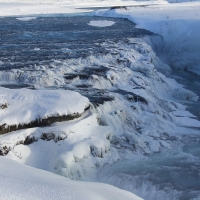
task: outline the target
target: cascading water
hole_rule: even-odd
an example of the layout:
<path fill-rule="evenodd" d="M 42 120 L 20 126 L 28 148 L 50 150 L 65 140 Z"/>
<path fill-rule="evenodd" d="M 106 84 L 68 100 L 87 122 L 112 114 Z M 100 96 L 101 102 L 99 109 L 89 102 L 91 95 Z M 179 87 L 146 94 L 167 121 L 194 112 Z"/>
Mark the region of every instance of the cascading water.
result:
<path fill-rule="evenodd" d="M 199 130 L 183 126 L 179 117 L 172 112 L 179 110 L 183 114 L 184 108 L 175 97 L 174 91 L 182 87 L 173 80 L 167 78 L 156 69 L 162 70 L 167 66 L 161 62 L 152 49 L 146 42 L 147 37 L 156 39 L 160 38 L 152 33 L 142 29 L 136 29 L 133 23 L 125 19 L 109 19 L 115 22 L 113 26 L 101 28 L 88 25 L 91 20 L 107 20 L 107 18 L 83 16 L 79 17 L 52 17 L 48 18 L 40 17 L 30 21 L 19 21 L 14 18 L 1 18 L 0 68 L 1 86 L 12 88 L 19 87 L 42 88 L 51 89 L 74 90 L 89 98 L 94 107 L 90 110 L 99 116 L 99 124 L 109 126 L 113 133 L 110 152 L 107 145 L 104 154 L 100 152 L 92 167 L 87 165 L 89 158 L 76 162 L 83 168 L 84 174 L 74 171 L 63 175 L 73 179 L 94 180 L 105 182 L 133 192 L 146 199 L 199 199 L 199 165 L 200 161 L 199 152 Z M 198 97 L 190 91 L 180 90 L 183 96 L 189 95 L 188 100 L 194 100 Z M 96 174 L 88 178 L 89 171 L 95 168 Z M 194 116 L 190 116 L 190 120 L 198 124 Z M 93 156 L 97 155 L 92 148 Z M 32 166 L 39 167 L 36 162 Z M 33 145 L 31 149 L 36 149 Z"/>

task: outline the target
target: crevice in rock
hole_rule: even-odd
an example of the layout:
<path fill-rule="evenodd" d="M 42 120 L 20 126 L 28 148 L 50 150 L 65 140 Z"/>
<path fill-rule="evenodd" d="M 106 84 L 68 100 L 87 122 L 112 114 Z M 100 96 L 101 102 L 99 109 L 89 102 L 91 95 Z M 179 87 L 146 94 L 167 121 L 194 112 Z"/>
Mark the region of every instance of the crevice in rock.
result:
<path fill-rule="evenodd" d="M 133 93 L 134 92 L 129 92 L 124 90 L 118 89 L 113 92 L 119 93 L 124 96 L 125 96 L 125 97 L 128 101 L 141 102 L 147 104 L 148 104 L 147 100 L 143 97 Z"/>

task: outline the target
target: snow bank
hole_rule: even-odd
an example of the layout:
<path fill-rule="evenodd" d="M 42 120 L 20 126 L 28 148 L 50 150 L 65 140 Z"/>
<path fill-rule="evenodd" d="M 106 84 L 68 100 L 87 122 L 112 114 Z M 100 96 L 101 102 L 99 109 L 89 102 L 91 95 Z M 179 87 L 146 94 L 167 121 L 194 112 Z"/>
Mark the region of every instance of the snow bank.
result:
<path fill-rule="evenodd" d="M 54 117 L 63 117 L 71 119 L 79 117 L 83 113 L 85 109 L 89 107 L 89 100 L 85 97 L 81 96 L 79 93 L 70 91 L 52 90 L 40 90 L 18 89 L 13 89 L 0 88 L 0 95 L 1 93 L 0 103 L 1 107 L 0 112 L 0 119 L 1 133 L 8 132 L 10 128 L 12 131 L 12 126 L 22 124 L 20 125 L 35 123 L 39 125 L 43 120 L 47 120 Z"/>
<path fill-rule="evenodd" d="M 147 29 L 162 36 L 165 42 L 159 45 L 163 46 L 159 48 L 157 52 L 159 56 L 163 57 L 164 61 L 169 63 L 172 66 L 179 69 L 188 70 L 197 72 L 200 71 L 200 59 L 199 55 L 200 43 L 199 36 L 200 28 L 199 24 L 200 18 L 199 12 L 200 6 L 200 2 L 195 2 L 191 3 L 185 3 L 147 6 L 141 7 L 131 7 L 126 10 L 122 9 L 97 11 L 96 15 L 112 17 L 123 17 L 128 18 L 134 22 L 136 22 L 139 27 Z M 158 41 L 154 42 L 157 43 Z"/>
<path fill-rule="evenodd" d="M 8 159 L 0 157 L 0 174 L 1 186 L 0 199 L 8 200 L 21 199 L 39 200 L 46 199 L 52 200 L 55 199 L 66 200 L 71 199 L 78 200 L 82 199 L 93 200 L 91 199 L 105 200 L 109 199 L 118 200 L 124 199 L 129 200 L 139 200 L 142 199 L 133 194 L 129 192 L 121 190 L 117 188 L 106 184 L 72 181 L 57 175 L 41 170 L 30 167 L 24 165 Z"/>
<path fill-rule="evenodd" d="M 106 126 L 99 126 L 98 122 L 96 114 L 88 114 L 85 116 L 76 120 L 68 122 L 56 123 L 49 127 L 26 129 L 10 133 L 0 136 L 0 151 L 3 155 L 7 154 L 7 157 L 18 161 L 41 169 L 50 171 L 75 180 L 80 179 L 88 169 L 95 167 L 96 163 L 98 163 L 110 149 L 110 141 L 112 137 L 112 132 L 110 128 Z M 85 163 L 85 167 L 81 166 Z"/>

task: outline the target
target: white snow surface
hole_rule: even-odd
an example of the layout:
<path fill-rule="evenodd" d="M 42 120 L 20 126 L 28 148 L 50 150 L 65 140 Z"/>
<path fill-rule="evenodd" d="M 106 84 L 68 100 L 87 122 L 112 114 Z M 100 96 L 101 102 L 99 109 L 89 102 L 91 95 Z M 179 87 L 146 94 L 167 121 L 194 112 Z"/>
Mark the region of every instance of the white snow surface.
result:
<path fill-rule="evenodd" d="M 0 16 L 16 16 L 20 15 L 49 14 L 54 14 L 79 13 L 90 12 L 94 10 L 92 8 L 104 7 L 119 6 L 143 5 L 150 4 L 166 4 L 167 2 L 163 0 L 147 1 L 125 1 L 119 0 L 115 1 L 107 0 L 103 1 L 91 0 L 88 1 L 84 0 L 82 1 L 76 0 L 26 0 L 0 0 Z M 86 9 L 84 8 L 89 8 L 88 7 L 92 9 Z"/>
<path fill-rule="evenodd" d="M 71 91 L 51 90 L 40 90 L 18 89 L 8 89 L 0 87 L 0 105 L 7 105 L 7 108 L 0 109 L 0 125 L 6 124 L 10 125 L 26 124 L 36 120 L 44 119 L 49 117 L 66 115 L 81 114 L 84 112 L 85 108 L 89 106 L 89 100 L 85 97 L 81 96 L 79 93 Z"/>
<path fill-rule="evenodd" d="M 30 167 L 11 160 L 6 158 L 0 157 L 0 176 L 1 180 L 0 193 L 0 199 L 9 200 L 23 200 L 27 199 L 32 200 L 41 200 L 45 199 L 52 200 L 58 199 L 63 200 L 108 200 L 106 199 L 115 200 L 120 200 L 124 199 L 129 200 L 140 200 L 142 199 L 131 193 L 106 184 L 91 182 L 70 181 L 69 179 L 53 174 L 49 172 Z"/>
<path fill-rule="evenodd" d="M 199 54 L 200 44 L 199 36 L 200 28 L 200 2 L 198 1 L 196 2 L 174 3 L 173 4 L 157 5 L 140 6 L 130 7 L 126 9 L 106 10 L 96 11 L 96 15 L 100 16 L 115 17 L 124 17 L 129 19 L 137 24 L 137 26 L 151 31 L 160 35 L 163 37 L 163 43 L 158 44 L 159 41 L 155 41 L 156 45 L 154 50 L 162 57 L 163 57 L 164 61 L 169 63 L 169 65 L 174 67 L 178 69 L 190 70 L 196 73 L 200 73 L 200 58 Z"/>
<path fill-rule="evenodd" d="M 88 24 L 88 25 L 93 26 L 100 27 L 104 27 L 111 26 L 115 24 L 115 22 L 106 20 L 99 20 L 97 21 L 90 21 Z"/>

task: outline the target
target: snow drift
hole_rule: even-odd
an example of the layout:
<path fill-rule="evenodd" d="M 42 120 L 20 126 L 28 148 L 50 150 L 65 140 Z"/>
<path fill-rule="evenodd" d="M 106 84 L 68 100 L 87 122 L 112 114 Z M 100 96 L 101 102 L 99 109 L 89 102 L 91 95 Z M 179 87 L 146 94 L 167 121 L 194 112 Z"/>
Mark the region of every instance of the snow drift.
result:
<path fill-rule="evenodd" d="M 0 157 L 0 168 L 1 186 L 0 199 L 8 200 L 21 199 L 40 200 L 47 199 L 51 200 L 57 199 L 64 200 L 68 200 L 72 199 L 77 200 L 83 199 L 92 200 L 105 200 L 109 199 L 118 200 L 124 199 L 129 200 L 139 200 L 142 199 L 133 194 L 116 188 L 112 186 L 100 183 L 93 183 L 85 182 L 71 181 L 63 177 L 41 170 L 20 164 L 15 161 Z"/>

